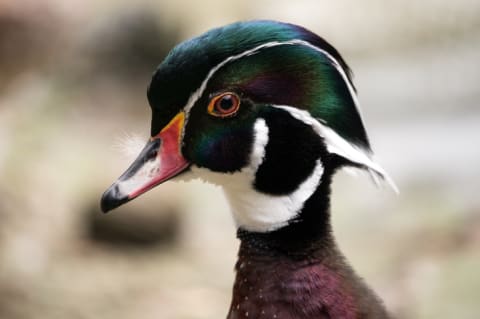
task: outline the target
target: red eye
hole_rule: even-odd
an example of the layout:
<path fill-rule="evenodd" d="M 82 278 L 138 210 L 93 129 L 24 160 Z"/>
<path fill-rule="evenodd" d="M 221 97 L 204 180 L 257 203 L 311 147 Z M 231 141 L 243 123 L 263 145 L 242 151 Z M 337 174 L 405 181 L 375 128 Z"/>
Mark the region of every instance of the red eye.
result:
<path fill-rule="evenodd" d="M 211 100 L 208 107 L 208 111 L 211 115 L 219 117 L 227 117 L 235 115 L 239 108 L 240 104 L 240 99 L 238 95 L 234 93 L 230 92 L 226 92 L 216 96 Z"/>

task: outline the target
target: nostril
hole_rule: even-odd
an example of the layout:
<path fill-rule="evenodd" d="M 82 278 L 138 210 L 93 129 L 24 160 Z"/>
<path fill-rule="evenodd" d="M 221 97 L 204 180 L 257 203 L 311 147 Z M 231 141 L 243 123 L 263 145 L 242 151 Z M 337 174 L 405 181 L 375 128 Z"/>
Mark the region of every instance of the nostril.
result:
<path fill-rule="evenodd" d="M 149 161 L 157 157 L 158 152 L 156 151 L 158 150 L 151 150 L 147 155 L 147 161 Z"/>

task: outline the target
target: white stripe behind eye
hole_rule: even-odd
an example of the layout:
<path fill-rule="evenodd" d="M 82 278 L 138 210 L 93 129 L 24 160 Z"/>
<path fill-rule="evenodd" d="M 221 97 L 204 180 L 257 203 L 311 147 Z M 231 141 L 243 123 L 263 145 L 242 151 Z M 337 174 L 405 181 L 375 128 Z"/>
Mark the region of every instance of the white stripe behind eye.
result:
<path fill-rule="evenodd" d="M 367 169 L 375 183 L 378 184 L 378 180 L 377 176 L 385 180 L 394 191 L 398 193 L 398 189 L 393 181 L 379 164 L 372 160 L 368 151 L 360 148 L 350 143 L 338 134 L 332 129 L 311 116 L 308 112 L 294 107 L 281 105 L 274 105 L 273 107 L 287 111 L 295 118 L 312 127 L 316 132 L 320 136 L 324 139 L 328 151 L 343 157 L 348 160 Z"/>

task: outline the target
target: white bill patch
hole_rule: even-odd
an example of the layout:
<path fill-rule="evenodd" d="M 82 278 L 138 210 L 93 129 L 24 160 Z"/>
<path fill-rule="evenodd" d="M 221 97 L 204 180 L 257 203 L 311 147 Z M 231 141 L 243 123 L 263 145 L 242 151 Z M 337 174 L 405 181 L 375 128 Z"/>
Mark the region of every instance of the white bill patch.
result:
<path fill-rule="evenodd" d="M 324 139 L 328 151 L 343 157 L 346 159 L 367 169 L 375 183 L 378 184 L 378 177 L 379 177 L 386 181 L 393 190 L 398 193 L 398 189 L 393 181 L 379 164 L 378 164 L 372 159 L 369 151 L 358 147 L 350 143 L 339 135 L 332 129 L 321 122 L 321 119 L 316 119 L 311 116 L 309 112 L 294 107 L 281 105 L 274 105 L 272 106 L 287 111 L 295 118 L 312 127 L 316 132 L 320 136 Z"/>
<path fill-rule="evenodd" d="M 117 182 L 117 186 L 120 194 L 129 195 L 145 186 L 148 182 L 152 180 L 156 177 L 161 166 L 161 161 L 159 157 L 156 157 L 155 159 L 145 162 L 138 170 L 134 175 L 124 180 L 120 179 Z"/>
<path fill-rule="evenodd" d="M 251 231 L 264 232 L 272 231 L 287 225 L 289 221 L 296 217 L 302 209 L 305 202 L 315 191 L 319 184 L 324 170 L 321 161 L 317 160 L 315 168 L 312 174 L 303 182 L 299 186 L 295 191 L 288 195 L 277 196 L 261 193 L 254 189 L 253 184 L 255 180 L 256 171 L 263 161 L 265 156 L 265 148 L 268 142 L 268 127 L 263 119 L 259 119 L 255 122 L 254 131 L 254 141 L 250 156 L 250 164 L 239 172 L 229 174 L 213 172 L 207 169 L 194 166 L 191 168 L 194 175 L 206 181 L 223 187 L 224 192 L 232 210 L 233 216 L 237 226 Z"/>

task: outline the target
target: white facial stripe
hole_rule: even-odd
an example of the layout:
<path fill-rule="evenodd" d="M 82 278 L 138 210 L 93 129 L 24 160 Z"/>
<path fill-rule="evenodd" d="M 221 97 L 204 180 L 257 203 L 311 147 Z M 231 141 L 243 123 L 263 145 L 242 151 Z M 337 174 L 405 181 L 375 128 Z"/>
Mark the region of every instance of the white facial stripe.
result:
<path fill-rule="evenodd" d="M 339 135 L 332 129 L 311 116 L 308 112 L 294 107 L 281 105 L 274 105 L 272 106 L 287 111 L 295 118 L 312 127 L 318 135 L 324 139 L 328 151 L 341 156 L 353 162 L 366 168 L 370 174 L 373 180 L 377 185 L 378 181 L 377 175 L 386 181 L 394 191 L 398 193 L 398 189 L 393 181 L 384 170 L 381 166 L 372 160 L 368 151 L 360 148 L 350 143 Z"/>
<path fill-rule="evenodd" d="M 254 174 L 263 161 L 265 156 L 265 148 L 268 143 L 269 138 L 268 134 L 269 130 L 264 119 L 260 118 L 255 121 L 254 127 L 254 141 L 250 157 L 250 167 L 253 171 Z"/>
<path fill-rule="evenodd" d="M 265 148 L 268 142 L 269 137 L 268 136 L 269 130 L 264 119 L 258 118 L 254 124 L 254 140 L 250 154 L 249 165 L 243 168 L 240 172 L 232 173 L 220 173 L 208 170 L 207 168 L 200 168 L 194 165 L 191 166 L 192 176 L 200 178 L 206 181 L 219 186 L 229 185 L 227 186 L 232 189 L 236 187 L 244 188 L 243 184 L 248 184 L 250 188 L 253 188 L 252 184 L 255 178 L 256 171 L 263 161 L 265 156 Z"/>
<path fill-rule="evenodd" d="M 314 193 L 320 182 L 324 170 L 321 161 L 317 160 L 315 168 L 311 175 L 293 192 L 289 195 L 275 196 L 261 193 L 255 190 L 253 186 L 255 178 L 256 171 L 263 161 L 265 156 L 265 148 L 268 143 L 268 127 L 264 119 L 258 119 L 254 125 L 254 141 L 250 156 L 250 164 L 239 172 L 231 174 L 217 173 L 204 168 L 200 168 L 193 166 L 191 169 L 194 176 L 199 177 L 208 182 L 222 186 L 232 210 L 233 216 L 237 226 L 251 231 L 266 232 L 281 228 L 298 215 L 307 199 Z"/>
<path fill-rule="evenodd" d="M 306 46 L 326 56 L 332 63 L 332 64 L 340 74 L 345 82 L 354 101 L 355 106 L 360 115 L 360 112 L 358 100 L 352 85 L 348 78 L 348 77 L 344 70 L 336 59 L 326 51 L 306 41 L 298 39 L 293 39 L 293 40 L 281 42 L 277 41 L 268 42 L 238 54 L 229 57 L 224 60 L 211 69 L 201 84 L 199 88 L 192 93 L 184 108 L 187 122 L 190 111 L 204 92 L 209 81 L 214 74 L 222 67 L 228 63 L 235 60 L 258 53 L 262 49 L 285 45 L 299 45 Z"/>

